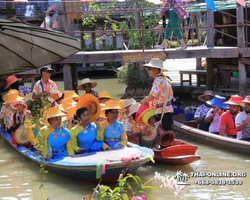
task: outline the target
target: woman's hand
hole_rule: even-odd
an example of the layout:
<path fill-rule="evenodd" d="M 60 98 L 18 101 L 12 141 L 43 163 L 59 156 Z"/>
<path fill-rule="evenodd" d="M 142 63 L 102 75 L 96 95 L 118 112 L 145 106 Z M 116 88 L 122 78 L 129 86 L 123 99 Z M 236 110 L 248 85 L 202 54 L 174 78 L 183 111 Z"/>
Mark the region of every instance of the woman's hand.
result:
<path fill-rule="evenodd" d="M 77 152 L 79 153 L 83 153 L 87 151 L 86 150 L 85 148 L 79 148 Z"/>
<path fill-rule="evenodd" d="M 99 117 L 96 121 L 95 119 L 95 123 L 96 125 L 98 130 L 101 130 L 101 126 L 100 125 L 101 119 Z"/>

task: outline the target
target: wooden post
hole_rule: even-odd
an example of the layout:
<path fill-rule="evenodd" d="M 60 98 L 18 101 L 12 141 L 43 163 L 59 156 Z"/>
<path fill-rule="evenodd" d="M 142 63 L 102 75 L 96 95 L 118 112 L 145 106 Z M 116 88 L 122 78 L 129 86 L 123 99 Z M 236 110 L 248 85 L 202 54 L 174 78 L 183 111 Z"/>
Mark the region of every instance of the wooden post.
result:
<path fill-rule="evenodd" d="M 243 23 L 244 25 L 244 7 L 237 3 L 236 16 L 237 14 L 237 23 L 238 25 L 241 24 L 241 26 L 237 26 L 237 45 L 240 49 L 241 48 L 245 47 L 245 43 L 244 28 Z M 244 98 L 247 94 L 247 77 L 246 68 L 244 64 L 243 64 L 240 59 L 238 62 L 239 74 L 239 90 L 240 94 L 238 94 Z"/>
<path fill-rule="evenodd" d="M 78 86 L 78 65 L 76 64 L 71 64 L 71 68 L 72 78 L 72 82 L 73 88 L 72 89 L 76 91 L 77 94 L 78 92 L 78 91 L 76 87 Z"/>
<path fill-rule="evenodd" d="M 214 70 L 212 60 L 213 59 L 207 58 L 207 89 L 210 90 L 214 90 Z M 214 27 L 208 28 L 207 29 L 207 47 L 214 47 Z M 214 26 L 214 12 L 212 12 L 207 6 L 207 26 Z"/>
<path fill-rule="evenodd" d="M 63 67 L 63 72 L 64 86 L 64 90 L 73 90 L 73 86 L 72 75 L 71 66 L 67 64 L 66 63 Z"/>
<path fill-rule="evenodd" d="M 202 70 L 202 59 L 200 58 L 196 58 L 196 70 Z"/>
<path fill-rule="evenodd" d="M 6 9 L 7 11 L 11 11 L 13 9 L 14 5 L 12 0 L 6 0 Z M 11 14 L 7 14 L 7 18 L 14 18 L 14 14 L 10 13 Z"/>

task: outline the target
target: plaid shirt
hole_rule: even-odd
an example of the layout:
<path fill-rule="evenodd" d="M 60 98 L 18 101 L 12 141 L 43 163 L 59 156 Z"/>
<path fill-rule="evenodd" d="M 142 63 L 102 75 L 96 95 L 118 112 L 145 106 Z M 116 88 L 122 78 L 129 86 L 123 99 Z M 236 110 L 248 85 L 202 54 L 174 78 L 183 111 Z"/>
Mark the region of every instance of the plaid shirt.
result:
<path fill-rule="evenodd" d="M 166 0 L 165 4 L 161 11 L 161 13 L 163 13 L 168 10 L 169 10 L 169 9 L 174 11 L 178 16 L 179 17 L 183 19 L 187 19 L 189 16 L 188 11 L 187 13 L 186 7 L 189 2 L 190 1 L 186 1 L 184 2 L 180 0 Z"/>

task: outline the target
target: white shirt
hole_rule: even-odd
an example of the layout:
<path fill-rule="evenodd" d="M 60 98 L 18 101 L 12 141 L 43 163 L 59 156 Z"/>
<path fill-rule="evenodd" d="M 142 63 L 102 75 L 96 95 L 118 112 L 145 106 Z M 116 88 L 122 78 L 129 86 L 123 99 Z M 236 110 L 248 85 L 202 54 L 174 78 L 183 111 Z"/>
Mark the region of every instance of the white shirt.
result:
<path fill-rule="evenodd" d="M 220 130 L 220 116 L 221 115 L 217 114 L 213 117 L 213 119 L 209 127 L 209 132 L 212 133 L 219 132 Z M 214 110 L 214 108 L 211 108 L 207 113 L 206 117 L 207 117 L 213 114 Z"/>
<path fill-rule="evenodd" d="M 246 138 L 250 138 L 250 122 L 249 124 L 245 126 L 242 130 L 243 131 L 238 131 L 237 135 L 237 139 Z M 235 124 L 242 124 L 246 121 L 247 115 L 248 114 L 244 111 L 242 112 L 240 112 L 237 116 L 235 120 Z M 241 136 L 242 134 L 242 137 L 240 137 Z M 239 134 L 239 137 L 238 136 Z"/>

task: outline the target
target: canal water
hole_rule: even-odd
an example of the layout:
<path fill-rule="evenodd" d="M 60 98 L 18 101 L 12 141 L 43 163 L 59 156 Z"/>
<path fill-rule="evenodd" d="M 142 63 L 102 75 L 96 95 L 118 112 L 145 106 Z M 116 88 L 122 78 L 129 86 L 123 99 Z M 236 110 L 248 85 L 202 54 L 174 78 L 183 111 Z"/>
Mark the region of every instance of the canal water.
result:
<path fill-rule="evenodd" d="M 194 181 L 201 180 L 211 180 L 211 178 L 190 178 L 187 182 L 191 184 L 186 186 L 181 195 L 175 196 L 173 191 L 166 189 L 160 189 L 161 183 L 153 181 L 148 184 L 160 188 L 157 192 L 152 192 L 155 200 L 178 199 L 202 199 L 200 200 L 211 199 L 250 199 L 250 158 L 246 156 L 235 154 L 188 140 L 185 141 L 198 146 L 197 154 L 201 156 L 201 159 L 189 165 L 181 166 L 172 166 L 161 164 L 148 163 L 140 168 L 137 173 L 142 179 L 145 182 L 154 177 L 156 171 L 164 175 L 173 176 L 177 171 L 181 170 L 187 173 L 200 171 L 208 173 L 217 172 L 245 172 L 248 177 L 237 178 L 242 180 L 243 184 L 238 186 L 232 185 L 197 185 Z M 55 200 L 81 200 L 84 195 L 92 193 L 93 189 L 97 183 L 89 183 L 77 180 L 67 178 L 51 173 L 45 174 L 45 180 L 39 172 L 39 166 L 24 158 L 14 150 L 0 138 L 0 150 L 1 154 L 0 161 L 0 200 L 44 200 L 48 199 Z M 106 78 L 102 78 L 99 76 L 91 76 L 90 78 L 98 83 L 97 87 L 93 89 L 99 92 L 102 91 L 109 91 L 111 96 L 117 99 L 124 93 L 125 87 L 116 83 L 117 79 L 113 76 Z M 59 89 L 63 92 L 63 83 L 57 76 L 55 79 Z"/>

